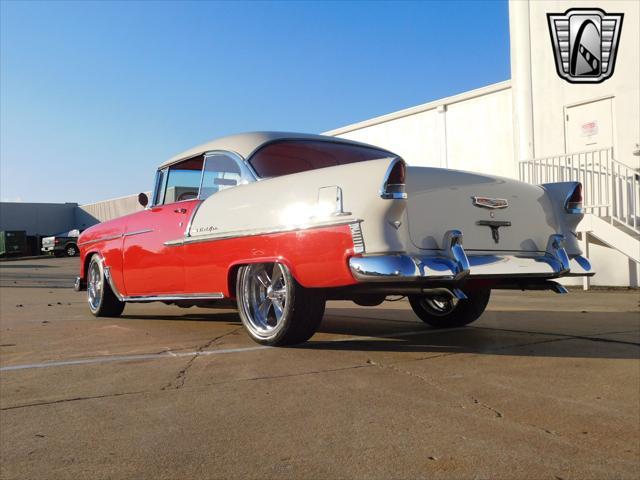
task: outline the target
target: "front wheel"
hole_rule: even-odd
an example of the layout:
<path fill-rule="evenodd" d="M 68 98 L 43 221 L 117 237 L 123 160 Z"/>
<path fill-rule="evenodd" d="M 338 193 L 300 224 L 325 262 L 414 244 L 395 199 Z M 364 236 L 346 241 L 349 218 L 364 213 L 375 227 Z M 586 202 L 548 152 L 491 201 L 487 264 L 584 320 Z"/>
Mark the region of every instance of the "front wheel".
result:
<path fill-rule="evenodd" d="M 125 306 L 125 302 L 120 302 L 113 292 L 106 278 L 102 261 L 100 257 L 96 254 L 91 259 L 87 273 L 87 298 L 90 310 L 93 315 L 97 317 L 116 317 L 121 314 Z"/>
<path fill-rule="evenodd" d="M 468 299 L 457 300 L 452 297 L 444 296 L 433 296 L 411 295 L 408 298 L 414 312 L 421 320 L 435 328 L 449 328 L 460 327 L 471 323 L 479 318 L 485 310 L 490 298 L 491 289 L 477 289 L 464 292 Z"/>
<path fill-rule="evenodd" d="M 277 346 L 291 345 L 307 341 L 316 331 L 324 315 L 325 298 L 320 291 L 304 288 L 294 279 L 286 265 L 279 263 L 263 263 L 242 266 L 238 273 L 236 288 L 238 308 L 242 323 L 253 340 L 264 345 Z"/>

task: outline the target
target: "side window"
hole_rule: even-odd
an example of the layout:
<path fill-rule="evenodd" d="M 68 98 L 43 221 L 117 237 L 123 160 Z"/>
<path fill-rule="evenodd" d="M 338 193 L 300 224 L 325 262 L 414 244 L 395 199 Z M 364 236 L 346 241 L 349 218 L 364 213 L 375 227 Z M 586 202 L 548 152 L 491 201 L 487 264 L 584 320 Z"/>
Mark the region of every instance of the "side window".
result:
<path fill-rule="evenodd" d="M 200 191 L 199 198 L 203 200 L 207 198 L 213 194 L 225 189 L 234 187 L 242 182 L 242 174 L 239 164 L 231 157 L 221 153 L 214 153 L 206 156 L 204 169 Z"/>
<path fill-rule="evenodd" d="M 203 156 L 199 156 L 178 163 L 170 166 L 167 172 L 167 179 L 163 194 L 160 203 L 165 204 L 194 199 L 198 197 L 198 191 L 200 184 L 203 161 Z"/>

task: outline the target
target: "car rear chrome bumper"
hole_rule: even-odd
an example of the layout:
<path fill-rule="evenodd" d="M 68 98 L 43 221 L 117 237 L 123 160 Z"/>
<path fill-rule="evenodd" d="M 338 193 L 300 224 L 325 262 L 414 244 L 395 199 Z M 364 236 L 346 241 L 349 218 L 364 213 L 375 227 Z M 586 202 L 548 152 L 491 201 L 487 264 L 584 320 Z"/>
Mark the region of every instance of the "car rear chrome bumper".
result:
<path fill-rule="evenodd" d="M 407 282 L 425 280 L 457 282 L 465 279 L 522 278 L 530 277 L 551 279 L 566 276 L 590 276 L 594 274 L 588 258 L 580 256 L 569 257 L 563 247 L 564 237 L 560 235 L 552 235 L 549 239 L 546 252 L 537 254 L 467 254 L 462 247 L 462 234 L 458 231 L 449 231 L 444 240 L 445 250 L 434 251 L 434 254 L 419 255 L 403 254 L 376 255 L 353 257 L 349 260 L 349 265 L 354 278 L 361 282 Z"/>

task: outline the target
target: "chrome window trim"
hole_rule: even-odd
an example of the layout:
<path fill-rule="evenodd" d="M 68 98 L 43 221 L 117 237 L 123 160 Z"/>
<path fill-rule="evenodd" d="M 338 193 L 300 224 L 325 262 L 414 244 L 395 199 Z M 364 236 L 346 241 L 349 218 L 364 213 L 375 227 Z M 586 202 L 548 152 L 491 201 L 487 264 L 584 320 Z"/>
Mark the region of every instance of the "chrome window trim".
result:
<path fill-rule="evenodd" d="M 153 207 L 168 205 L 172 205 L 174 204 L 188 201 L 199 200 L 200 185 L 201 185 L 204 168 L 205 160 L 205 154 L 200 154 L 194 156 L 183 159 L 168 166 L 166 166 L 162 169 L 158 169 L 157 172 L 165 171 L 168 173 L 164 176 L 164 180 L 163 184 L 164 186 L 163 195 L 163 203 L 154 204 Z M 166 197 L 166 186 L 168 182 L 169 176 L 169 172 L 171 168 L 178 164 L 192 159 L 203 155 L 203 161 L 201 170 L 200 175 L 200 181 L 197 188 L 197 194 L 195 198 L 180 200 L 168 203 L 164 202 L 164 197 Z"/>
<path fill-rule="evenodd" d="M 273 144 L 291 142 L 314 142 L 354 146 L 374 150 L 390 155 L 387 157 L 382 156 L 374 160 L 378 160 L 388 158 L 396 158 L 401 159 L 396 154 L 380 147 L 337 137 L 303 138 L 292 136 L 283 137 L 269 140 L 264 142 L 258 146 L 246 157 L 245 162 L 253 173 L 257 181 L 265 180 L 278 177 L 263 177 L 258 174 L 251 164 L 251 161 L 256 154 L 263 149 Z M 306 170 L 307 171 L 320 170 L 321 168 L 316 169 Z M 278 176 L 287 176 L 288 174 Z"/>
<path fill-rule="evenodd" d="M 146 209 L 149 209 L 157 205 L 158 205 L 158 195 L 160 190 L 160 186 L 159 184 L 161 179 L 160 175 L 162 174 L 162 180 L 164 180 L 163 184 L 166 184 L 167 175 L 166 174 L 167 168 L 162 169 L 157 169 L 154 184 L 154 189 L 153 193 L 152 198 L 149 205 L 147 205 Z"/>
<path fill-rule="evenodd" d="M 248 237 L 272 234 L 281 233 L 286 233 L 312 229 L 344 225 L 361 222 L 364 220 L 352 218 L 341 220 L 333 220 L 294 227 L 287 226 L 264 229 L 257 228 L 255 229 L 228 231 L 230 232 L 221 232 L 203 235 L 186 237 L 180 239 L 165 241 L 164 245 L 169 247 L 180 246 L 187 244 L 231 239 L 242 237 Z"/>
<path fill-rule="evenodd" d="M 206 167 L 206 163 L 209 158 L 215 156 L 226 156 L 234 161 L 240 171 L 241 182 L 237 186 L 254 182 L 256 178 L 253 172 L 247 168 L 247 164 L 241 156 L 234 152 L 223 150 L 213 150 L 203 153 L 203 164 L 197 199 L 202 200 L 207 200 L 202 198 L 201 197 L 202 189 Z"/>

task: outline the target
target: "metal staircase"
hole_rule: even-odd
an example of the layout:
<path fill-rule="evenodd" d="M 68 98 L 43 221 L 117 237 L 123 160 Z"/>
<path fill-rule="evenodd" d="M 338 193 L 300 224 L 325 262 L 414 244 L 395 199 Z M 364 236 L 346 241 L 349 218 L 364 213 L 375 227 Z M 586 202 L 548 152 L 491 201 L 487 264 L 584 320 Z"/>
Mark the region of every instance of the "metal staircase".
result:
<path fill-rule="evenodd" d="M 519 167 L 520 180 L 534 184 L 569 181 L 580 181 L 583 186 L 583 208 L 585 212 L 585 219 L 580 223 L 578 231 L 581 232 L 584 249 L 588 251 L 588 237 L 592 236 L 603 244 L 620 252 L 636 263 L 640 263 L 640 175 L 638 171 L 616 160 L 612 148 L 567 154 L 521 161 Z M 588 288 L 588 281 L 585 281 L 585 288 Z"/>

